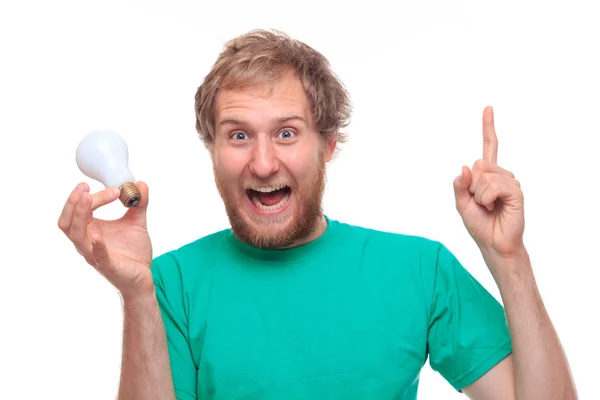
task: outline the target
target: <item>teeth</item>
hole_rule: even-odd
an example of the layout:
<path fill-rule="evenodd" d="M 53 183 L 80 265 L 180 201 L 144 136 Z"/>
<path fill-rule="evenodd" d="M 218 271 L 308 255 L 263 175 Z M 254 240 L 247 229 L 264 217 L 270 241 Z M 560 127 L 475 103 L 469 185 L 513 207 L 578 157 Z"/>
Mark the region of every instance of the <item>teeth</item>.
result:
<path fill-rule="evenodd" d="M 270 206 L 263 205 L 258 198 L 253 199 L 253 204 L 259 209 L 265 211 L 275 211 L 281 208 L 285 205 L 289 198 L 289 194 L 286 194 L 281 200 L 280 202 L 274 205 Z"/>
<path fill-rule="evenodd" d="M 276 191 L 284 188 L 288 186 L 286 185 L 282 185 L 278 186 L 258 187 L 250 187 L 248 188 L 258 192 L 268 193 Z"/>

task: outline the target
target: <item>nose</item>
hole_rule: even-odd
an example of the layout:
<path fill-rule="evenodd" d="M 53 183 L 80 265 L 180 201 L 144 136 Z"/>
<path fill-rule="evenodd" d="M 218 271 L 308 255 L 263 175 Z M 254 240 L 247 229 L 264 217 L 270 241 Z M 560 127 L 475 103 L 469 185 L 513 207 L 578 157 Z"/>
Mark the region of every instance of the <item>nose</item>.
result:
<path fill-rule="evenodd" d="M 249 166 L 250 172 L 261 178 L 267 178 L 277 172 L 279 168 L 279 163 L 273 143 L 267 139 L 262 138 L 257 141 L 255 146 L 253 147 L 251 160 Z"/>

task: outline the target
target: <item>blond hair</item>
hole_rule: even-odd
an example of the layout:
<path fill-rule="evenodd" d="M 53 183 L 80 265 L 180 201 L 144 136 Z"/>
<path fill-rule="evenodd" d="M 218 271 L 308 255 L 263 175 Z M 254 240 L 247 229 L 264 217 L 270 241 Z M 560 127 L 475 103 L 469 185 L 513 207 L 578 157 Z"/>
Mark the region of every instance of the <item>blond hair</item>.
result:
<path fill-rule="evenodd" d="M 333 72 L 328 61 L 323 55 L 304 43 L 294 39 L 283 33 L 275 30 L 254 30 L 228 41 L 212 68 L 198 89 L 195 96 L 196 128 L 199 136 L 207 148 L 211 148 L 215 133 L 214 108 L 215 98 L 220 89 L 233 89 L 256 83 L 268 83 L 278 79 L 285 71 L 292 70 L 302 83 L 312 108 L 312 114 L 317 130 L 324 140 L 330 142 L 336 139 L 340 144 L 347 140 L 346 134 L 339 130 L 349 124 L 351 109 L 349 96 L 341 81 Z"/>

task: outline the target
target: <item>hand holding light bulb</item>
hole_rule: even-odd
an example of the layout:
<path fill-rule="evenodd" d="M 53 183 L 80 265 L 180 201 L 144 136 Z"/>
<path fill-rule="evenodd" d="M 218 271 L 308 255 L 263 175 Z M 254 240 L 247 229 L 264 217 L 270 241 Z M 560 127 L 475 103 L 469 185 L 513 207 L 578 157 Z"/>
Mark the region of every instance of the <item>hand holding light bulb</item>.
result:
<path fill-rule="evenodd" d="M 78 167 L 87 176 L 103 183 L 106 189 L 90 195 L 90 186 L 84 182 L 77 185 L 66 202 L 58 221 L 59 228 L 64 232 L 87 262 L 91 265 L 119 290 L 124 298 L 145 295 L 154 296 L 154 287 L 150 268 L 152 260 L 152 245 L 147 229 L 146 213 L 148 202 L 148 186 L 142 182 L 136 182 L 128 167 L 128 150 L 124 140 L 114 132 L 106 131 L 96 131 L 87 135 L 78 146 L 76 157 Z M 103 220 L 93 217 L 93 211 L 118 199 L 128 208 L 121 218 L 114 220 Z"/>

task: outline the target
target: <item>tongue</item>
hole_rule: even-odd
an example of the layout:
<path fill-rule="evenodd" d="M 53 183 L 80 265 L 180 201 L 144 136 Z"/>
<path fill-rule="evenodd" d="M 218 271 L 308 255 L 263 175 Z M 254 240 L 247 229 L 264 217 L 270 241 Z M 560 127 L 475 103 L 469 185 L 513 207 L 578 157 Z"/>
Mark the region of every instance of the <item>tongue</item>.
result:
<path fill-rule="evenodd" d="M 266 193 L 262 192 L 258 192 L 258 197 L 261 203 L 266 206 L 270 206 L 278 204 L 282 199 L 284 196 L 284 191 L 282 190 L 278 190 L 272 192 Z"/>

